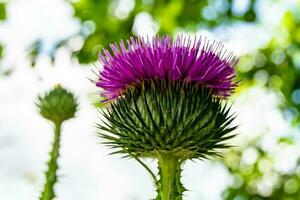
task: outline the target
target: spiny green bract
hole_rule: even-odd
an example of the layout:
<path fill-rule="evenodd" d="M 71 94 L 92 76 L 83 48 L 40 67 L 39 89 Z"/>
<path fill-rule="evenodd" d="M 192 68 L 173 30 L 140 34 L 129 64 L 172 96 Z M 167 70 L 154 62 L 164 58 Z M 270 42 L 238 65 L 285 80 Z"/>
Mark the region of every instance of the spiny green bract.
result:
<path fill-rule="evenodd" d="M 77 103 L 75 98 L 74 95 L 59 85 L 57 85 L 57 86 L 47 93 L 43 95 L 38 97 L 37 105 L 39 109 L 40 114 L 45 118 L 50 120 L 56 124 L 59 124 L 68 119 L 73 118 L 77 109 Z"/>
<path fill-rule="evenodd" d="M 101 131 L 100 136 L 106 139 L 105 144 L 116 150 L 112 153 L 127 153 L 142 157 L 157 157 L 157 153 L 166 153 L 182 158 L 180 160 L 198 158 L 205 158 L 209 156 L 218 154 L 217 149 L 229 147 L 222 142 L 233 137 L 233 134 L 228 134 L 236 128 L 230 125 L 234 117 L 229 114 L 229 109 L 226 105 L 222 106 L 221 101 L 219 97 L 214 97 L 209 89 L 199 85 L 185 82 L 165 81 L 158 80 L 156 81 L 145 81 L 141 84 L 127 89 L 126 93 L 111 102 L 106 110 L 102 112 L 106 120 L 103 125 L 98 125 Z"/>

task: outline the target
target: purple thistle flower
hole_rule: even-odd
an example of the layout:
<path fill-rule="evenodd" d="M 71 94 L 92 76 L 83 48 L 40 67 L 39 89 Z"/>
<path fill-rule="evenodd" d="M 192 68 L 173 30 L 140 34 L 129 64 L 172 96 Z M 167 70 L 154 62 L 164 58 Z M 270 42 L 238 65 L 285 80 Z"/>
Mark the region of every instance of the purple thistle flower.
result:
<path fill-rule="evenodd" d="M 128 87 L 140 84 L 145 80 L 162 80 L 185 81 L 197 84 L 201 84 L 205 87 L 211 88 L 214 94 L 222 97 L 226 97 L 230 95 L 236 86 L 236 82 L 232 81 L 235 77 L 234 67 L 237 63 L 237 59 L 231 51 L 224 50 L 224 45 L 220 42 L 215 41 L 211 42 L 205 37 L 201 37 L 192 39 L 188 37 L 179 36 L 172 42 L 169 36 L 161 37 L 157 36 L 152 39 L 140 37 L 136 38 L 131 37 L 127 42 L 127 48 L 123 40 L 118 44 L 111 44 L 110 47 L 113 52 L 113 56 L 107 49 L 103 49 L 103 54 L 99 54 L 99 58 L 104 67 L 100 73 L 100 77 L 96 85 L 104 90 L 102 95 L 109 99 L 113 99 L 124 93 Z"/>
<path fill-rule="evenodd" d="M 100 56 L 100 60 L 104 67 L 96 84 L 103 90 L 102 94 L 105 98 L 105 101 L 112 100 L 102 114 L 105 120 L 104 125 L 99 124 L 98 128 L 102 131 L 98 134 L 104 139 L 106 144 L 114 150 L 113 154 L 126 154 L 126 157 L 134 158 L 145 167 L 152 177 L 157 188 L 157 199 L 170 200 L 176 199 L 181 200 L 185 189 L 181 181 L 182 164 L 189 159 L 202 159 L 219 154 L 218 150 L 230 147 L 225 142 L 235 136 L 230 134 L 237 127 L 230 125 L 235 117 L 229 113 L 230 107 L 222 105 L 223 99 L 230 95 L 235 88 L 237 84 L 234 80 L 235 76 L 234 67 L 238 63 L 232 52 L 225 50 L 223 44 L 215 41 L 211 42 L 204 37 L 192 39 L 188 37 L 179 36 L 172 42 L 169 36 L 157 37 L 151 39 L 141 37 L 128 39 L 126 44 L 122 41 L 118 44 L 111 44 L 112 54 L 106 48 Z M 154 158 L 158 160 L 159 179 L 139 158 Z"/>

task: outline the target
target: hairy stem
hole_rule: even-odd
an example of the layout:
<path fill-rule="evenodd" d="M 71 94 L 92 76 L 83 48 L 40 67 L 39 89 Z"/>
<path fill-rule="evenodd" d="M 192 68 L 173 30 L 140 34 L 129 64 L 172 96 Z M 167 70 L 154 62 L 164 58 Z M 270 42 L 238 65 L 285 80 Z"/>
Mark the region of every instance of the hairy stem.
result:
<path fill-rule="evenodd" d="M 60 142 L 61 128 L 61 123 L 57 123 L 56 125 L 55 123 L 55 131 L 54 140 L 52 145 L 52 149 L 50 153 L 50 159 L 47 163 L 47 166 L 48 168 L 45 174 L 46 178 L 46 182 L 43 189 L 43 192 L 41 193 L 40 200 L 51 200 L 55 198 L 55 195 L 54 186 L 57 181 L 57 176 L 58 162 Z"/>
<path fill-rule="evenodd" d="M 158 163 L 160 180 L 158 182 L 158 195 L 156 199 L 157 200 L 182 200 L 182 194 L 185 190 L 182 184 L 181 183 L 181 163 L 178 157 L 176 157 L 172 155 L 167 154 L 159 153 L 158 158 Z"/>

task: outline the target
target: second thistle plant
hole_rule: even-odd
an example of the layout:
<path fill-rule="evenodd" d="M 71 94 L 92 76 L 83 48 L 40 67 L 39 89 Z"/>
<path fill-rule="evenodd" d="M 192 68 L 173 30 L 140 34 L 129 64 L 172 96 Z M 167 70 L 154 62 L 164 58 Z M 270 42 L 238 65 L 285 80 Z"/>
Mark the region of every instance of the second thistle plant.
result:
<path fill-rule="evenodd" d="M 45 94 L 38 97 L 37 105 L 39 109 L 40 114 L 45 118 L 53 122 L 54 126 L 54 138 L 52 146 L 52 150 L 50 152 L 50 158 L 47 164 L 48 169 L 45 173 L 46 178 L 46 182 L 44 186 L 43 190 L 40 196 L 40 200 L 50 200 L 54 199 L 56 195 L 54 189 L 55 184 L 57 181 L 57 171 L 59 167 L 58 165 L 59 151 L 60 144 L 61 130 L 62 123 L 66 120 L 73 118 L 77 109 L 77 103 L 75 98 L 73 94 L 63 88 L 59 85 L 53 89 Z"/>
<path fill-rule="evenodd" d="M 181 182 L 182 163 L 190 159 L 203 159 L 219 154 L 218 150 L 229 147 L 225 142 L 234 136 L 231 132 L 237 127 L 230 125 L 234 118 L 230 113 L 230 108 L 222 103 L 232 92 L 236 86 L 234 69 L 237 60 L 232 53 L 223 49 L 222 42 L 210 42 L 205 38 L 198 38 L 192 39 L 185 37 L 178 37 L 173 41 L 168 37 L 156 37 L 151 40 L 140 38 L 127 40 L 127 47 L 123 41 L 118 45 L 111 45 L 113 56 L 108 50 L 104 50 L 104 55 L 100 55 L 100 59 L 104 67 L 97 82 L 97 86 L 102 89 L 102 94 L 106 99 L 108 107 L 103 111 L 104 120 L 103 125 L 99 125 L 100 136 L 105 139 L 105 144 L 114 149 L 113 153 L 120 153 L 136 159 L 145 166 L 139 158 L 152 158 L 158 160 L 159 174 L 158 178 L 146 167 L 154 179 L 157 187 L 157 195 L 156 200 L 181 200 L 185 189 Z"/>

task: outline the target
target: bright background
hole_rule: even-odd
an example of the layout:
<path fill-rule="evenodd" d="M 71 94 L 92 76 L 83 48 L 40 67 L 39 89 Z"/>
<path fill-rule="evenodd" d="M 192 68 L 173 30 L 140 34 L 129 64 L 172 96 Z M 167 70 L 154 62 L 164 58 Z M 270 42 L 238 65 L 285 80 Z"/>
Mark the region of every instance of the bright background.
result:
<path fill-rule="evenodd" d="M 59 83 L 73 92 L 78 98 L 80 106 L 77 117 L 64 123 L 63 129 L 59 176 L 59 182 L 56 186 L 57 200 L 144 200 L 153 198 L 155 193 L 150 177 L 140 165 L 133 160 L 122 159 L 118 156 L 108 156 L 109 151 L 100 143 L 101 139 L 97 138 L 95 124 L 100 122 L 100 116 L 94 104 L 98 101 L 98 89 L 88 80 L 95 77 L 92 70 L 100 69 L 101 65 L 97 60 L 97 54 L 102 47 L 106 47 L 109 43 L 134 35 L 151 35 L 168 33 L 174 36 L 178 34 L 202 34 L 225 42 L 226 46 L 242 57 L 236 71 L 241 84 L 236 93 L 229 101 L 234 101 L 233 108 L 238 115 L 235 123 L 240 125 L 237 131 L 238 135 L 232 142 L 236 147 L 224 152 L 224 157 L 208 161 L 187 162 L 184 167 L 183 181 L 189 190 L 185 195 L 185 200 L 217 200 L 221 199 L 234 200 L 259 200 L 268 198 L 274 200 L 289 200 L 300 199 L 300 125 L 300 0 L 218 0 L 214 1 L 180 0 L 64 0 L 0 0 L 0 200 L 37 200 L 44 182 L 43 172 L 45 169 L 52 138 L 52 125 L 38 114 L 34 102 L 37 96 Z M 147 161 L 155 170 L 156 164 L 152 161 Z"/>

